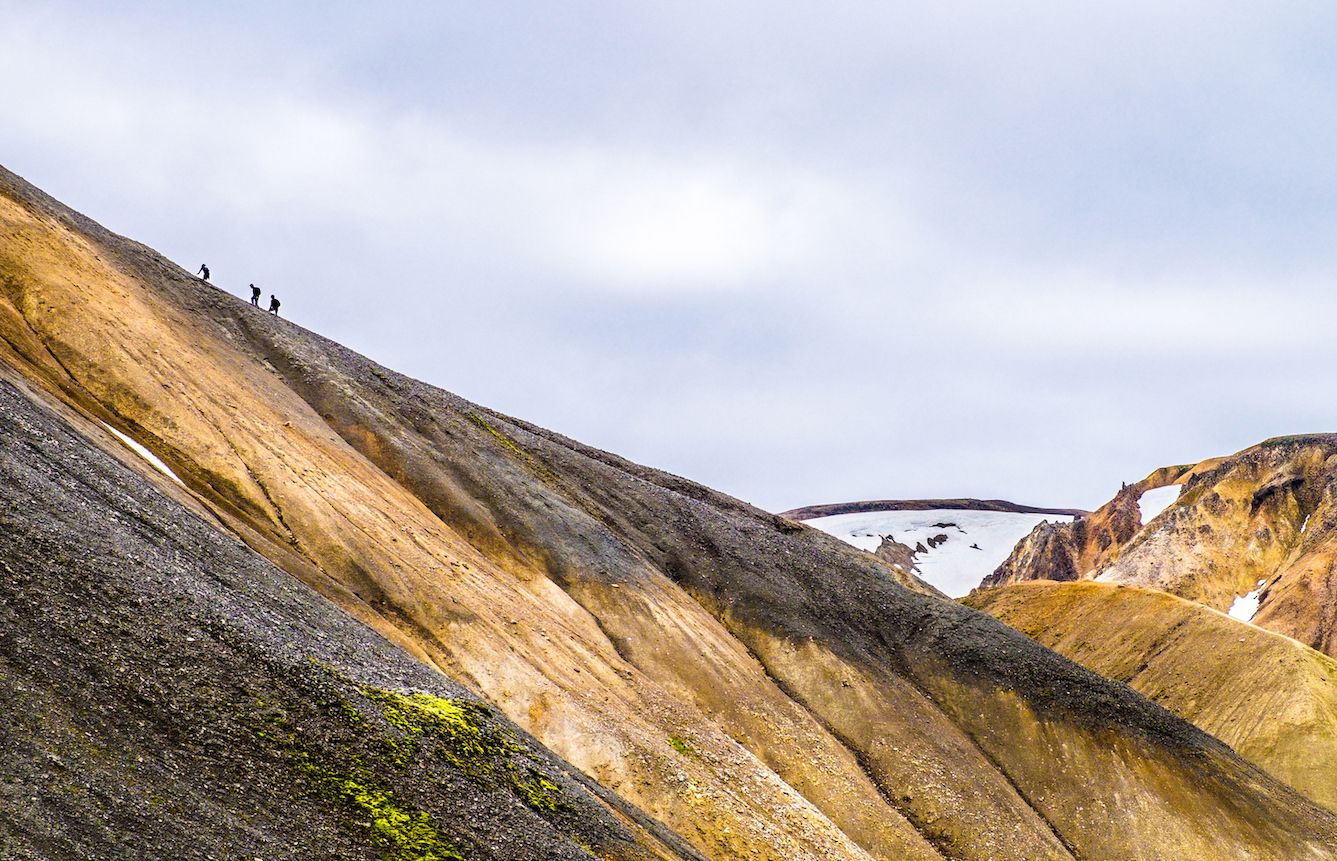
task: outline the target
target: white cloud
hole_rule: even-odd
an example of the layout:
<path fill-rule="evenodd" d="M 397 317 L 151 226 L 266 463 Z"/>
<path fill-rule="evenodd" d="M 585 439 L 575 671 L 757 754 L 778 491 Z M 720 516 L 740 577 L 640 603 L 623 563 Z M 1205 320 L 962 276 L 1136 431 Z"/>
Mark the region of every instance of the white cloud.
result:
<path fill-rule="evenodd" d="M 808 241 L 798 213 L 779 207 L 714 170 L 698 171 L 647 165 L 645 170 L 607 178 L 574 203 L 572 216 L 554 234 L 554 256 L 567 259 L 577 274 L 602 282 L 672 289 L 679 287 L 726 288 L 740 286 L 801 256 Z"/>
<path fill-rule="evenodd" d="M 126 88 L 124 80 L 99 74 L 99 65 L 70 44 L 54 51 L 49 39 L 41 45 L 12 40 L 0 61 L 0 75 L 14 81 L 23 70 L 51 83 L 58 90 L 13 91 L 14 138 L 51 141 L 68 159 L 88 161 L 90 170 L 111 169 L 128 196 L 155 192 L 162 205 L 189 200 L 207 201 L 215 217 L 243 221 L 293 219 L 350 225 L 393 246 L 428 248 L 434 235 L 449 235 L 464 245 L 521 259 L 552 277 L 592 290 L 668 292 L 759 288 L 767 278 L 800 268 L 832 242 L 832 223 L 844 217 L 853 197 L 831 181 L 782 164 L 744 163 L 731 153 L 648 151 L 623 145 L 496 139 L 440 116 L 392 112 L 285 91 L 261 92 L 220 82 L 202 91 L 191 78 L 165 77 Z M 97 139 L 96 154 L 82 144 Z"/>
<path fill-rule="evenodd" d="M 1154 356 L 1170 360 L 1190 356 L 1237 355 L 1244 344 L 1254 351 L 1325 345 L 1330 337 L 1322 320 L 1328 315 L 1319 311 L 1337 305 L 1331 298 L 1289 285 L 1282 288 L 1265 283 L 1265 277 L 1241 278 L 1200 271 L 1165 274 L 1149 279 L 1119 278 L 1108 273 L 1070 270 L 1050 271 L 1043 268 L 1000 278 L 995 276 L 964 284 L 950 311 L 963 335 L 989 340 L 996 348 L 1019 352 L 1067 355 Z"/>

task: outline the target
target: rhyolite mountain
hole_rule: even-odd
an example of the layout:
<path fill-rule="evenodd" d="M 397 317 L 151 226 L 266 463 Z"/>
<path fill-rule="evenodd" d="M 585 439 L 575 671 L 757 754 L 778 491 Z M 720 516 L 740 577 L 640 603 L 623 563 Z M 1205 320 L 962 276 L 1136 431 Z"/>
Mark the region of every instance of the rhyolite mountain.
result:
<path fill-rule="evenodd" d="M 684 480 L 616 457 L 414 381 L 196 279 L 149 249 L 109 232 L 0 170 L 0 469 L 0 709 L 1 850 L 13 858 L 336 858 L 1083 859 L 1337 859 L 1337 817 L 1216 739 L 1125 685 L 1103 679 L 981 612 L 942 599 L 918 579 L 825 534 Z M 178 483 L 108 431 L 109 427 L 158 457 Z"/>
<path fill-rule="evenodd" d="M 1258 603 L 1248 618 L 1256 625 L 1293 638 L 1330 655 L 1337 654 L 1337 472 L 1337 433 L 1274 438 L 1230 456 L 1156 471 L 1139 483 L 1128 485 L 1092 515 L 1074 523 L 1039 525 L 982 585 L 994 586 L 1031 580 L 1094 580 L 1154 588 L 1227 612 L 1245 595 Z M 1156 517 L 1142 518 L 1137 504 L 1147 491 L 1166 486 L 1179 486 L 1178 497 Z"/>

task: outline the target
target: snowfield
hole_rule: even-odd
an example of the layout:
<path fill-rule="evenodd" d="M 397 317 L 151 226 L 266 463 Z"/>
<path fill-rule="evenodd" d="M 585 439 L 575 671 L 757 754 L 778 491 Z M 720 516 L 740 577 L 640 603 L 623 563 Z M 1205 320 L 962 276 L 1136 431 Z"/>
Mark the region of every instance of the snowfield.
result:
<path fill-rule="evenodd" d="M 1227 612 L 1232 617 L 1250 623 L 1258 611 L 1260 602 L 1259 597 L 1266 580 L 1259 580 L 1256 584 L 1256 588 L 1242 596 L 1237 596 Z"/>
<path fill-rule="evenodd" d="M 1175 484 L 1146 491 L 1139 498 L 1138 504 L 1141 512 L 1143 526 L 1149 523 L 1177 500 L 1182 490 L 1183 485 Z"/>
<path fill-rule="evenodd" d="M 1073 518 L 1063 515 L 967 510 L 932 509 L 916 511 L 878 511 L 836 515 L 808 520 L 808 524 L 869 552 L 875 551 L 885 535 L 912 548 L 921 543 L 925 551 L 916 555 L 915 564 L 920 577 L 953 598 L 965 595 L 1007 558 L 1017 543 L 1042 521 L 1067 522 Z M 930 547 L 931 537 L 937 546 Z"/>

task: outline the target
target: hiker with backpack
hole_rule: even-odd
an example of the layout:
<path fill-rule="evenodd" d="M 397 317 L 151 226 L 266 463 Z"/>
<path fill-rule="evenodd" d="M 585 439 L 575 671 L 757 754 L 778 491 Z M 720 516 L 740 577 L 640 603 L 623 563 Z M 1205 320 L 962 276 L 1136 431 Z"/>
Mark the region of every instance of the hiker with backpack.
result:
<path fill-rule="evenodd" d="M 280 302 L 273 294 L 271 294 L 269 306 L 269 312 L 277 316 L 279 312 Z"/>
<path fill-rule="evenodd" d="M 202 275 L 202 281 L 208 282 L 210 276 L 210 272 L 207 264 L 202 264 L 196 275 Z"/>
<path fill-rule="evenodd" d="M 257 287 L 252 283 L 250 284 L 251 296 L 250 303 L 254 306 L 258 307 L 258 301 L 261 295 L 261 289 Z"/>

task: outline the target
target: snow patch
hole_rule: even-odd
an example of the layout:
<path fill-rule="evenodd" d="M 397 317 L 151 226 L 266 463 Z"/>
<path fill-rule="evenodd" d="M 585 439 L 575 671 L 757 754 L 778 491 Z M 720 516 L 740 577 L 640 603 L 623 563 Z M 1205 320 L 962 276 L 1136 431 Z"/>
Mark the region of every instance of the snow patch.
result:
<path fill-rule="evenodd" d="M 1138 502 L 1143 524 L 1149 523 L 1178 499 L 1183 486 L 1178 484 L 1174 484 L 1145 491 L 1139 498 Z"/>
<path fill-rule="evenodd" d="M 915 564 L 922 578 L 951 597 L 964 596 L 1007 558 L 1018 542 L 1025 537 L 1042 521 L 1068 522 L 1071 516 L 1008 512 L 934 509 L 915 511 L 878 511 L 836 515 L 808 520 L 808 524 L 869 552 L 876 551 L 885 535 L 913 549 L 922 544 L 924 551 L 915 556 Z"/>
<path fill-rule="evenodd" d="M 99 422 L 107 430 L 156 469 L 181 486 L 186 486 L 173 471 L 150 451 L 133 439 L 105 423 Z"/>
<path fill-rule="evenodd" d="M 1303 535 L 1306 531 L 1311 515 L 1306 515 L 1301 525 L 1299 532 Z"/>
<path fill-rule="evenodd" d="M 1229 616 L 1249 623 L 1258 611 L 1260 602 L 1259 597 L 1266 580 L 1259 580 L 1255 589 L 1242 596 L 1237 596 L 1228 611 Z"/>

